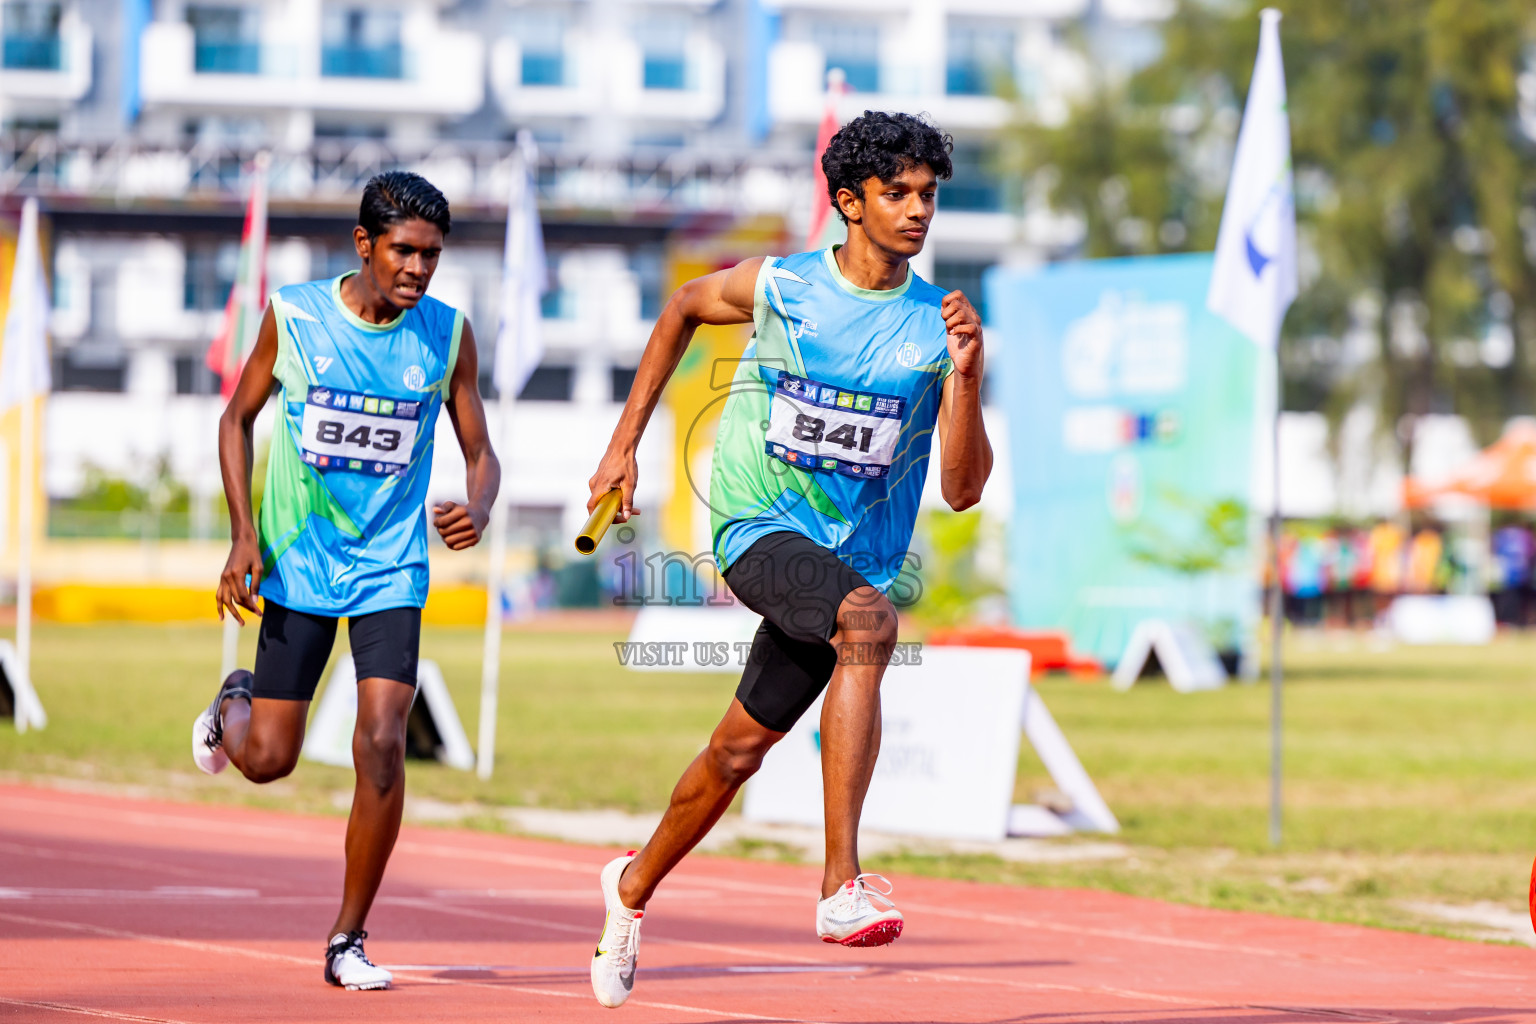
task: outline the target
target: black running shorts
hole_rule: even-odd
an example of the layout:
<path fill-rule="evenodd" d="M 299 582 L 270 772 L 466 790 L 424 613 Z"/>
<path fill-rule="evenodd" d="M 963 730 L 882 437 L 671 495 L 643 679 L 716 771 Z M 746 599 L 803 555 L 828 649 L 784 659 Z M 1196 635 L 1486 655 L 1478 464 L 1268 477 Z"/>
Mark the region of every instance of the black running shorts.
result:
<path fill-rule="evenodd" d="M 288 609 L 269 600 L 265 602 L 259 632 L 252 693 L 255 698 L 311 701 L 330 655 L 340 619 Z M 421 609 L 407 606 L 348 618 L 350 642 L 358 679 L 385 678 L 416 686 L 421 620 Z"/>
<path fill-rule="evenodd" d="M 780 531 L 761 537 L 728 568 L 724 575 L 731 592 L 748 608 L 762 616 L 736 696 L 752 719 L 771 731 L 787 732 L 827 686 L 838 659 L 830 640 L 838 630 L 837 613 L 845 598 L 856 589 L 871 586 L 864 576 L 823 547 L 796 532 Z"/>

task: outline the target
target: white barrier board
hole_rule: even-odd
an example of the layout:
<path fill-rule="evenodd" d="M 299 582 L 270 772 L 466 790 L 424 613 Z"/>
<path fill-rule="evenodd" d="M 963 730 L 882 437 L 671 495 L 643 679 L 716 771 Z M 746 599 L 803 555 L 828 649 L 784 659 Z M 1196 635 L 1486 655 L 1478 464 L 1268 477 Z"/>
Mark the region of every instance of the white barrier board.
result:
<path fill-rule="evenodd" d="M 1129 689 L 1142 675 L 1150 659 L 1155 655 L 1170 685 L 1175 691 L 1183 693 L 1222 688 L 1228 680 L 1228 674 L 1206 638 L 1191 624 L 1145 619 L 1134 628 L 1112 678 L 1114 687 L 1119 690 Z"/>
<path fill-rule="evenodd" d="M 1405 595 L 1394 598 L 1388 610 L 1387 618 L 1391 634 L 1401 643 L 1413 645 L 1433 644 L 1482 645 L 1492 642 L 1497 628 L 1492 602 L 1486 595 Z"/>
<path fill-rule="evenodd" d="M 349 652 L 339 657 L 325 688 L 306 735 L 302 753 L 308 760 L 349 768 L 353 766 L 352 743 L 357 714 L 356 669 Z M 432 660 L 420 660 L 418 666 L 418 680 L 411 713 L 412 718 L 425 713 L 440 742 L 436 758 L 447 766 L 466 771 L 474 768 L 475 758 L 440 669 Z"/>
<path fill-rule="evenodd" d="M 746 654 L 762 619 L 740 603 L 715 607 L 707 605 L 693 606 L 644 605 L 636 616 L 627 642 L 615 645 L 620 665 L 639 671 L 670 672 L 709 672 L 739 674 L 746 663 Z"/>
<path fill-rule="evenodd" d="M 0 685 L 9 688 L 15 729 L 20 734 L 31 728 L 43 729 L 47 723 L 47 716 L 26 672 L 23 671 L 13 643 L 7 640 L 0 640 L 0 670 L 4 675 Z"/>
<path fill-rule="evenodd" d="M 1029 682 L 1030 659 L 1027 651 L 929 646 L 921 651 L 921 663 L 888 668 L 882 683 L 883 734 L 880 754 L 860 821 L 869 830 L 917 836 L 992 841 L 1020 832 L 1058 834 L 1082 827 L 1116 832 L 1118 825 Z M 768 754 L 761 769 L 747 784 L 742 812 L 748 820 L 819 826 L 823 820 L 820 750 L 820 698 L 785 737 Z M 1063 819 L 1040 807 L 1016 812 L 1012 803 L 1022 725 L 1058 786 L 1072 800 L 1075 810 Z"/>

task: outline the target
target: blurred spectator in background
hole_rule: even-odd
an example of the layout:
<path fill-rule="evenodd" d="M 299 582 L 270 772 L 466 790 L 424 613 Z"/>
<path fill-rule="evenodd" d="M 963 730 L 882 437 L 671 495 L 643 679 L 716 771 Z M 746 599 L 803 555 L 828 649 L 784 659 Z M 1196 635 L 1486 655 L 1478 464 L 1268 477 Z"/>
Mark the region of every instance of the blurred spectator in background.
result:
<path fill-rule="evenodd" d="M 1519 524 L 1508 524 L 1495 531 L 1492 540 L 1492 577 L 1490 581 L 1496 615 L 1499 622 L 1521 626 L 1530 625 L 1532 563 L 1533 555 L 1536 551 L 1536 543 L 1529 528 Z"/>

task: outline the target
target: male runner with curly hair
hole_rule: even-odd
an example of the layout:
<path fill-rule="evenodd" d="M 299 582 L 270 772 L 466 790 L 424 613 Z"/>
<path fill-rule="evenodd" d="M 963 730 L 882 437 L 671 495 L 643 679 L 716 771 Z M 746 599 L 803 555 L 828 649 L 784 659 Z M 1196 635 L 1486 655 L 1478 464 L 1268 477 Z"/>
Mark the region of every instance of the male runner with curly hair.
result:
<path fill-rule="evenodd" d="M 644 907 L 661 880 L 714 825 L 767 752 L 826 689 L 820 726 L 827 856 L 816 916 L 818 937 L 851 946 L 885 945 L 901 934 L 902 918 L 876 876 L 860 873 L 856 831 L 881 740 L 879 686 L 897 634 L 895 609 L 884 593 L 904 568 L 935 427 L 941 436 L 941 493 L 957 511 L 977 503 L 993 462 L 981 415 L 982 326 L 973 306 L 959 290 L 947 294 L 913 274 L 908 261 L 921 251 L 934 214 L 938 180 L 951 176 L 951 139 L 929 122 L 910 115 L 867 111 L 833 136 L 822 159 L 830 201 L 849 229 L 846 245 L 779 258 L 755 258 L 679 287 L 656 322 L 618 426 L 591 482 L 590 510 L 610 488 L 623 490 L 617 522 L 629 519 L 637 474 L 635 453 L 646 423 L 698 325 L 754 323 L 755 333 L 738 367 L 716 436 L 710 495 L 715 558 L 733 594 L 763 618 L 736 695 L 705 749 L 683 773 L 657 831 L 641 851 L 609 862 L 599 877 L 608 915 L 590 968 L 594 992 L 603 1006 L 621 1006 L 632 990 Z"/>

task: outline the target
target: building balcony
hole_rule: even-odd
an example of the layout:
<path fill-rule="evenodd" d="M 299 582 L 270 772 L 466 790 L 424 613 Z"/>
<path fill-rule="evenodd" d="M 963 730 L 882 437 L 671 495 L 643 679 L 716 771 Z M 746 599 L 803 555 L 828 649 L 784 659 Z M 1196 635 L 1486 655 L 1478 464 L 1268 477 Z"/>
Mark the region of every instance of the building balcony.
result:
<path fill-rule="evenodd" d="M 47 106 L 67 105 L 81 100 L 92 88 L 93 30 L 70 8 L 62 17 L 58 34 L 5 33 L 0 39 L 0 97 L 32 106 L 39 104 Z"/>
<path fill-rule="evenodd" d="M 178 22 L 158 22 L 149 26 L 142 39 L 142 94 L 146 104 L 254 110 L 306 109 L 318 112 L 464 116 L 477 110 L 484 101 L 484 46 L 475 34 L 438 29 L 412 33 L 408 46 L 384 47 L 278 45 L 267 41 L 197 42 L 192 26 Z"/>
<path fill-rule="evenodd" d="M 939 66 L 934 74 L 924 74 L 922 68 L 893 59 L 889 65 L 864 62 L 855 66 L 860 82 L 878 82 L 878 92 L 859 91 L 856 87 L 841 99 L 839 113 L 845 121 L 866 109 L 900 110 L 914 113 L 925 112 L 950 131 L 993 131 L 1007 124 L 1011 112 L 1009 102 L 992 95 L 951 94 L 947 89 L 947 68 Z M 825 52 L 812 42 L 783 40 L 775 44 L 769 52 L 769 114 L 776 123 L 810 127 L 820 122 L 826 104 L 825 82 L 830 63 Z M 847 59 L 840 64 L 855 64 Z"/>
<path fill-rule="evenodd" d="M 493 89 L 501 106 L 511 117 L 586 117 L 606 110 L 632 117 L 665 121 L 708 122 L 718 118 L 724 109 L 726 59 L 720 44 L 705 36 L 689 37 L 676 52 L 646 54 L 632 39 L 609 36 L 594 38 L 572 31 L 559 50 L 524 50 L 518 40 L 509 36 L 493 43 L 491 60 Z"/>

